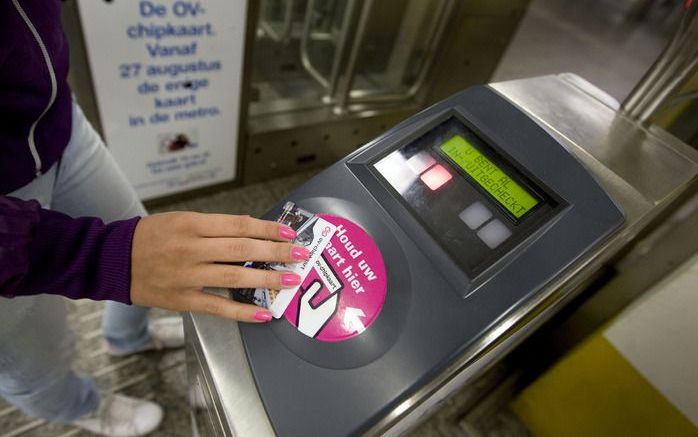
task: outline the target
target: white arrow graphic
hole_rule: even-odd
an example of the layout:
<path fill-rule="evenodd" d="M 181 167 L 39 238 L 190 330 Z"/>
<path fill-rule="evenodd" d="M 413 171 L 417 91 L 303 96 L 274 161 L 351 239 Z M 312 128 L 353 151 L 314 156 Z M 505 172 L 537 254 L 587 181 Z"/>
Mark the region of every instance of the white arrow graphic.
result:
<path fill-rule="evenodd" d="M 322 284 L 319 280 L 315 280 L 305 291 L 301 289 L 303 293 L 300 299 L 299 305 L 298 324 L 298 330 L 312 338 L 320 331 L 335 312 L 339 301 L 338 293 L 333 294 L 316 307 L 311 304 L 312 299 L 322 290 Z"/>
<path fill-rule="evenodd" d="M 359 308 L 347 307 L 344 313 L 343 324 L 345 328 L 350 332 L 356 332 L 360 334 L 366 329 L 360 317 L 365 317 L 365 313 Z"/>

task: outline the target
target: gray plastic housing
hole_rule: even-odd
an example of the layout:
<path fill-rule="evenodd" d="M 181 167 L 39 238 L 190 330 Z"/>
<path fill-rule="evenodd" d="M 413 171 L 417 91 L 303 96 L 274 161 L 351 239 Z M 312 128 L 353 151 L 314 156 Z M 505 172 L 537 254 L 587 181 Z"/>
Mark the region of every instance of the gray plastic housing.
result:
<path fill-rule="evenodd" d="M 280 436 L 355 435 L 365 431 L 431 379 L 440 374 L 472 344 L 481 338 L 496 322 L 518 308 L 617 229 L 625 221 L 622 211 L 571 153 L 511 103 L 485 86 L 468 89 L 415 115 L 313 178 L 272 209 L 265 217 L 274 219 L 284 201 L 291 200 L 308 210 L 344 216 L 360 225 L 372 236 L 383 255 L 388 274 L 388 290 L 385 305 L 376 322 L 362 334 L 342 343 L 325 343 L 308 338 L 283 319 L 266 324 L 240 324 L 240 330 L 256 384 L 275 432 Z M 564 201 L 564 208 L 473 282 L 446 254 L 371 168 L 376 160 L 406 143 L 455 113 L 493 147 Z"/>

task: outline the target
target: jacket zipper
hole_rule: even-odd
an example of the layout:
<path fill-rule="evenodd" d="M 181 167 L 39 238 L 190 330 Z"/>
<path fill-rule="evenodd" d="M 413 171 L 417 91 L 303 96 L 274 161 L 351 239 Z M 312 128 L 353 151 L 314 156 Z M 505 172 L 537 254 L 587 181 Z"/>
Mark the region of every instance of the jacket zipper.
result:
<path fill-rule="evenodd" d="M 30 127 L 28 138 L 28 144 L 30 151 L 35 163 L 35 174 L 38 178 L 41 174 L 42 163 L 35 142 L 35 131 L 38 124 L 54 103 L 57 95 L 57 81 L 52 63 L 45 45 L 38 32 L 29 18 L 17 0 L 12 0 L 13 4 L 24 21 L 32 33 L 42 52 L 49 73 L 51 85 L 51 95 L 47 106 Z"/>

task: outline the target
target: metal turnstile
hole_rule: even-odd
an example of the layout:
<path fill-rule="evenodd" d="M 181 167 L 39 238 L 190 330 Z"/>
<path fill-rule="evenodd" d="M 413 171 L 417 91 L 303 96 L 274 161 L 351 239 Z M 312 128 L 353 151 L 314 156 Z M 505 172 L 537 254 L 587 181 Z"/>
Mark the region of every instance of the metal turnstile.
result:
<path fill-rule="evenodd" d="M 185 315 L 189 377 L 198 406 L 194 411 L 194 425 L 201 435 L 293 435 L 400 434 L 409 430 L 459 388 L 474 381 L 575 297 L 595 276 L 598 271 L 655 226 L 657 221 L 698 183 L 698 153 L 660 129 L 646 127 L 618 112 L 617 103 L 596 87 L 573 75 L 565 74 L 491 84 L 463 92 L 411 118 L 338 163 L 289 196 L 300 205 L 347 217 L 365 228 L 383 254 L 388 275 L 386 303 L 375 324 L 346 345 L 322 343 L 296 332 L 294 326 L 281 318 L 267 325 L 242 325 L 209 316 Z M 485 254 L 482 258 L 461 257 L 451 249 L 460 237 L 450 231 L 458 220 L 440 221 L 438 211 L 449 211 L 451 202 L 434 202 L 441 187 L 452 197 L 461 192 L 478 200 L 490 214 L 481 221 L 463 210 L 462 234 L 469 233 L 471 249 Z M 401 152 L 406 159 L 424 152 L 431 154 L 430 169 L 406 185 L 389 175 L 394 166 L 380 167 L 393 154 Z M 472 167 L 484 155 L 487 168 L 509 185 L 505 195 Z M 428 208 L 406 195 L 417 185 Z M 361 391 L 370 394 L 352 410 L 338 408 L 359 399 Z M 480 233 L 496 221 L 500 235 Z M 502 239 L 501 227 L 511 230 Z"/>

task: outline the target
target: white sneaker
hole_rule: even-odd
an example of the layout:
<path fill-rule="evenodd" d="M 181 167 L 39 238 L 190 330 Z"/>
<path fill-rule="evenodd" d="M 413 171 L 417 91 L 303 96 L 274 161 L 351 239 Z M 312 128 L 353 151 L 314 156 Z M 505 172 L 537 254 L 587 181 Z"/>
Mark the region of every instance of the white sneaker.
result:
<path fill-rule="evenodd" d="M 71 423 L 77 427 L 99 435 L 110 437 L 133 437 L 145 435 L 155 430 L 160 424 L 163 418 L 163 410 L 158 404 L 148 401 L 117 394 L 110 394 L 101 399 L 99 407 L 93 412 Z"/>
<path fill-rule="evenodd" d="M 112 356 L 120 357 L 147 351 L 175 348 L 180 348 L 184 346 L 184 331 L 182 318 L 178 316 L 166 317 L 149 321 L 148 328 L 150 336 L 150 340 L 136 350 L 125 352 L 120 350 L 107 342 L 106 343 L 107 353 Z"/>

